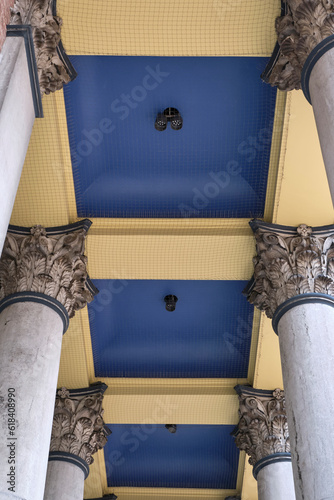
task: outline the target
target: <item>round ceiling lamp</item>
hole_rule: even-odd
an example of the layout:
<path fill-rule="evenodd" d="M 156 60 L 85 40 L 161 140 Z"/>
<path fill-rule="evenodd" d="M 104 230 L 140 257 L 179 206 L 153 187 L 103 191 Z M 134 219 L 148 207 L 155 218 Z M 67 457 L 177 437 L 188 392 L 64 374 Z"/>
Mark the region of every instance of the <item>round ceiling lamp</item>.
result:
<path fill-rule="evenodd" d="M 178 299 L 175 295 L 167 295 L 164 297 L 164 301 L 166 305 L 166 307 L 165 305 L 167 311 L 172 312 L 175 310 Z"/>
<path fill-rule="evenodd" d="M 164 110 L 164 112 L 159 112 L 156 117 L 155 126 L 156 130 L 160 131 L 164 131 L 167 127 L 167 123 L 170 122 L 172 130 L 180 130 L 183 125 L 183 120 L 179 111 L 176 108 L 170 107 Z"/>

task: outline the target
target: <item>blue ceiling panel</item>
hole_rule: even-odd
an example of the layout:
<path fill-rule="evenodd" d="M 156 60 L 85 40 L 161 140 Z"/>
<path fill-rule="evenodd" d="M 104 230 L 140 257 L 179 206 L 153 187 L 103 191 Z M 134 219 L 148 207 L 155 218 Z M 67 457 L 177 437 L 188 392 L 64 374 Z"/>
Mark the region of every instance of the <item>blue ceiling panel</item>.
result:
<path fill-rule="evenodd" d="M 95 373 L 96 377 L 127 377 L 234 378 L 247 376 L 253 316 L 253 306 L 248 303 L 241 293 L 247 282 L 241 281 L 143 280 L 92 280 L 100 292 L 88 306 L 94 359 Z M 174 312 L 168 312 L 165 307 L 164 297 L 171 293 L 179 298 Z"/>
<path fill-rule="evenodd" d="M 114 56 L 72 56 L 71 60 L 78 72 L 77 79 L 64 87 L 66 111 L 78 215 L 96 217 L 263 217 L 276 96 L 276 90 L 260 80 L 260 75 L 267 62 L 266 58 L 250 57 L 136 57 Z M 163 133 L 154 129 L 156 114 L 171 106 L 178 109 L 183 117 L 183 127 L 180 131 L 171 130 L 170 123 Z"/>
<path fill-rule="evenodd" d="M 109 425 L 112 432 L 104 449 L 107 477 L 109 487 L 151 487 L 184 488 L 236 489 L 239 452 L 230 434 L 235 426 L 222 425 L 177 425 L 177 430 L 175 434 L 171 434 L 163 425 Z"/>

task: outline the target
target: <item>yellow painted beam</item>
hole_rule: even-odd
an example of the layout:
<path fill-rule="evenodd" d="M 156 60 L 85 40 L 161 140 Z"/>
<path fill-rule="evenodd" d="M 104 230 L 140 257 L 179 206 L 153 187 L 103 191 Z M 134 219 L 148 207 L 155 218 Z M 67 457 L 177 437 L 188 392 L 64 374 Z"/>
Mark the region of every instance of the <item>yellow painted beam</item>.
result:
<path fill-rule="evenodd" d="M 270 56 L 276 41 L 274 25 L 275 19 L 280 14 L 280 0 L 274 0 L 251 0 L 205 0 L 184 0 L 180 2 L 175 0 L 112 0 L 100 0 L 96 3 L 89 0 L 58 0 L 57 5 L 58 14 L 63 18 L 62 41 L 68 54 L 101 55 L 196 56 Z"/>
<path fill-rule="evenodd" d="M 105 464 L 103 450 L 99 450 L 93 457 L 95 461 L 89 467 L 89 475 L 84 484 L 84 498 L 101 498 L 105 492 L 107 488 L 107 484 Z M 104 484 L 103 478 L 105 478 L 105 482 Z"/>
<path fill-rule="evenodd" d="M 285 152 L 285 143 L 287 132 L 287 126 L 290 107 L 290 103 L 286 92 L 282 92 L 278 90 L 276 100 L 275 112 L 273 128 L 268 175 L 264 216 L 264 220 L 270 222 L 273 220 L 273 214 L 275 213 L 276 207 L 275 203 L 277 190 L 279 190 L 282 179 L 281 172 L 281 167 Z"/>
<path fill-rule="evenodd" d="M 303 95 L 302 91 L 293 91 L 290 97 L 291 101 L 289 129 L 286 145 L 283 180 L 277 201 L 277 210 L 274 221 L 279 224 L 297 226 L 302 223 L 314 226 L 319 226 L 333 223 L 334 211 L 332 204 L 325 170 L 312 108 Z"/>
<path fill-rule="evenodd" d="M 137 395 L 131 394 L 105 395 L 103 403 L 105 421 L 110 424 L 157 425 L 172 423 L 176 424 L 201 425 L 236 425 L 238 422 L 238 398 L 231 387 L 229 394 L 220 395 L 204 394 L 173 394 L 161 395 L 141 394 Z"/>
<path fill-rule="evenodd" d="M 257 482 L 253 475 L 253 466 L 248 463 L 248 457 L 246 457 L 242 485 L 242 494 L 241 496 L 243 500 L 258 500 Z"/>
<path fill-rule="evenodd" d="M 226 498 L 227 496 L 236 495 L 237 490 L 209 490 L 205 489 L 167 488 L 108 488 L 107 494 L 113 493 L 121 500 L 143 500 L 147 499 L 154 500 L 184 500 L 188 499 L 195 500 L 221 500 Z"/>
<path fill-rule="evenodd" d="M 272 328 L 271 320 L 262 313 L 259 336 L 254 379 L 254 387 L 265 390 L 273 390 L 277 388 L 283 389 L 283 385 L 280 354 L 278 337 L 275 333 Z"/>
<path fill-rule="evenodd" d="M 136 395 L 140 394 L 165 395 L 180 395 L 184 394 L 195 395 L 227 395 L 231 394 L 230 389 L 239 384 L 246 384 L 248 379 L 240 378 L 124 378 L 121 377 L 117 378 L 93 378 L 91 383 L 101 381 L 108 385 L 108 387 L 105 394 L 113 396 L 124 394 L 131 394 Z"/>
<path fill-rule="evenodd" d="M 67 224 L 76 220 L 77 215 L 70 154 L 63 92 L 61 91 L 43 97 L 43 107 L 45 118 L 35 120 L 31 138 L 28 149 L 13 210 L 11 220 L 11 224 L 29 227 L 35 224 L 40 224 L 48 227 Z"/>
<path fill-rule="evenodd" d="M 90 382 L 89 381 L 85 347 L 84 346 L 84 340 L 82 322 L 82 317 L 83 311 L 79 311 L 70 321 L 70 325 L 68 330 L 63 337 L 58 382 L 58 387 L 66 387 L 70 389 L 88 387 Z"/>
<path fill-rule="evenodd" d="M 155 219 L 151 220 L 133 219 L 93 219 L 93 224 L 87 239 L 87 253 L 89 260 L 89 273 L 93 279 L 120 279 L 124 280 L 131 279 L 162 279 L 249 280 L 252 274 L 252 259 L 254 252 L 253 237 L 248 225 L 248 220 L 224 219 Z"/>

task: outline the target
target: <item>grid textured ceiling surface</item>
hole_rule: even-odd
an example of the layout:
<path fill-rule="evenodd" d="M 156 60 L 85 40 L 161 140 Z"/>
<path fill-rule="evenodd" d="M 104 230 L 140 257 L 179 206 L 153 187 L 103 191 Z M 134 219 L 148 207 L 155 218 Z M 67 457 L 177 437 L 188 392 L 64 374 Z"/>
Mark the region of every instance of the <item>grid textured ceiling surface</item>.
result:
<path fill-rule="evenodd" d="M 218 437 L 210 459 L 214 460 L 216 467 L 210 476 L 204 459 L 206 446 L 215 436 L 227 435 L 237 422 L 237 398 L 233 390 L 235 383 L 253 383 L 259 320 L 240 293 L 252 272 L 251 259 L 254 249 L 247 218 L 259 214 L 256 207 L 244 212 L 233 211 L 227 204 L 223 211 L 210 210 L 212 199 L 208 198 L 208 210 L 200 216 L 171 218 L 171 213 L 163 214 L 163 209 L 181 185 L 174 171 L 164 199 L 157 197 L 157 203 L 163 203 L 160 212 L 154 206 L 138 218 L 136 210 L 122 215 L 103 209 L 88 214 L 94 217 L 86 248 L 90 276 L 100 286 L 101 296 L 89 309 L 106 317 L 103 323 L 112 326 L 104 334 L 100 327 L 92 332 L 92 319 L 85 310 L 77 314 L 64 338 L 59 383 L 72 388 L 83 387 L 102 379 L 108 386 L 105 397 L 105 419 L 112 431 L 107 452 L 98 452 L 85 485 L 85 498 L 96 498 L 114 491 L 120 500 L 171 498 L 177 500 L 189 497 L 193 500 L 218 499 L 241 492 L 244 458 Z M 152 153 L 151 163 L 143 161 L 151 148 L 156 147 L 168 155 L 171 129 L 155 141 L 154 128 L 145 144 L 144 128 L 135 112 L 113 144 L 105 132 L 101 144 L 93 145 L 94 152 L 107 151 L 99 159 L 89 155 L 85 171 L 82 164 L 76 167 L 71 156 L 71 128 L 75 119 L 80 132 L 95 129 L 106 116 L 106 102 L 133 89 L 137 78 L 130 80 L 118 65 L 94 71 L 85 62 L 88 56 L 98 65 L 98 59 L 133 58 L 189 58 L 181 68 L 186 77 L 188 64 L 192 63 L 194 71 L 181 85 L 166 79 L 166 96 L 187 101 L 193 129 L 192 142 L 185 143 L 181 130 L 173 137 L 179 141 L 179 164 L 192 166 L 200 154 L 203 167 L 210 173 L 214 159 L 225 163 L 250 158 L 245 164 L 253 179 L 260 178 L 261 165 L 265 167 L 261 181 L 261 214 L 270 219 L 275 209 L 274 195 L 280 156 L 283 124 L 285 115 L 285 99 L 260 82 L 260 74 L 275 44 L 274 20 L 280 9 L 280 1 L 270 0 L 263 9 L 263 1 L 197 0 L 159 2 L 155 0 L 121 2 L 58 1 L 58 10 L 63 18 L 63 42 L 67 51 L 78 64 L 78 79 L 63 92 L 43 98 L 45 119 L 35 122 L 11 223 L 28 226 L 39 223 L 49 226 L 71 223 L 82 215 L 74 172 L 89 176 L 92 169 L 116 164 L 119 175 L 124 176 L 124 191 L 128 190 L 132 174 L 124 168 L 135 165 L 138 176 L 156 176 L 158 152 Z M 156 453 L 161 453 L 162 468 L 171 460 L 169 453 L 178 453 L 166 441 L 169 436 L 164 424 L 179 424 L 180 432 L 170 436 L 183 447 L 184 482 L 176 480 L 172 470 L 159 478 L 159 472 L 149 474 Z M 163 354 L 170 359 L 175 351 L 181 367 L 194 363 L 184 377 L 171 372 L 149 371 L 153 345 L 160 350 L 158 339 L 165 339 L 169 328 L 173 328 L 171 343 Z M 157 311 L 164 306 L 159 281 L 180 286 L 181 297 L 174 315 L 164 324 Z M 232 367 L 233 350 L 238 350 L 244 363 L 241 371 L 196 370 L 196 358 L 201 368 L 213 366 L 210 355 L 218 344 Z M 223 83 L 233 88 L 234 94 L 218 93 L 217 75 L 199 75 L 207 58 L 222 58 Z M 94 342 L 104 340 L 108 348 L 108 371 L 98 373 Z M 206 113 L 207 106 L 222 139 L 213 138 L 213 129 L 201 132 L 201 120 L 195 121 L 195 113 Z M 141 106 L 151 124 L 162 102 L 148 100 Z M 127 352 L 136 357 L 135 349 L 142 349 L 144 370 L 140 375 Z M 129 368 L 126 374 L 112 362 L 116 355 L 118 364 L 122 355 Z M 94 194 L 98 207 L 102 206 L 103 181 Z M 86 84 L 80 90 L 80 70 L 91 72 Z M 234 282 L 239 294 L 235 304 L 228 289 Z M 188 473 L 192 458 L 203 474 Z M 259 132 L 268 129 L 271 141 L 260 142 Z M 204 304 L 211 317 L 206 320 L 195 300 Z M 110 174 L 111 195 L 121 189 Z M 125 468 L 119 467 L 118 446 L 122 446 Z M 192 431 L 182 446 L 182 425 Z M 230 63 L 240 64 L 243 58 L 247 63 L 234 74 Z M 126 444 L 122 440 L 137 439 L 139 449 L 132 453 L 134 442 Z M 134 434 L 138 426 L 146 426 L 141 439 Z M 229 465 L 219 473 L 225 457 Z M 234 143 L 227 135 L 232 130 L 236 139 Z M 189 190 L 199 189 L 195 179 Z M 221 344 L 224 332 L 228 334 L 227 342 Z M 221 113 L 221 102 L 227 105 L 225 112 Z M 204 90 L 204 99 L 200 98 L 200 85 Z M 240 205 L 246 203 L 241 190 Z M 265 100 L 256 103 L 256 95 Z M 91 83 L 94 91 L 87 96 Z M 177 331 L 178 318 L 183 322 Z M 225 305 L 219 309 L 219 298 Z M 228 481 L 221 479 L 226 471 Z M 196 176 L 202 171 L 199 163 Z M 141 341 L 141 334 L 150 334 Z M 238 338 L 238 321 L 241 326 Z"/>

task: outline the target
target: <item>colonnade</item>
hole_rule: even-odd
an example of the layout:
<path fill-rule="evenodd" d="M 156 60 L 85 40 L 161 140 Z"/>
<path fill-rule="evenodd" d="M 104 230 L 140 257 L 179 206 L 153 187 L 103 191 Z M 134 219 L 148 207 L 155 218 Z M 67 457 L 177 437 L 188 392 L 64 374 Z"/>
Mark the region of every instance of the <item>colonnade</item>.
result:
<path fill-rule="evenodd" d="M 278 335 L 281 355 L 287 419 L 291 444 L 291 450 L 295 489 L 297 500 L 334 500 L 334 453 L 331 437 L 334 432 L 334 423 L 332 416 L 334 409 L 334 391 L 332 382 L 334 375 L 334 338 L 333 334 L 334 314 L 334 226 L 312 227 L 302 224 L 296 228 L 266 223 L 255 219 L 250 223 L 255 235 L 257 255 L 254 259 L 254 276 L 246 291 L 248 300 L 272 319 L 273 329 Z"/>
<path fill-rule="evenodd" d="M 0 244 L 3 250 L 0 266 L 0 451 L 0 500 L 51 500 L 59 495 L 56 488 L 57 476 L 70 477 L 73 484 L 68 493 L 68 500 L 82 499 L 83 482 L 90 457 L 68 451 L 60 453 L 55 443 L 65 437 L 57 434 L 59 421 L 66 418 L 63 409 L 65 401 L 72 403 L 74 415 L 80 405 L 86 412 L 88 399 L 91 423 L 96 419 L 101 423 L 93 438 L 97 450 L 106 441 L 107 431 L 101 420 L 102 386 L 77 393 L 64 389 L 57 393 L 55 420 L 53 414 L 62 336 L 75 312 L 91 300 L 96 292 L 87 275 L 84 240 L 90 224 L 88 220 L 59 228 L 21 228 L 8 225 L 35 115 L 23 41 L 6 40 L 0 65 L 0 153 L 1 199 Z M 295 228 L 253 221 L 251 225 L 255 235 L 257 252 L 253 279 L 246 291 L 249 301 L 273 319 L 273 327 L 279 338 L 285 392 L 238 387 L 241 418 L 236 436 L 236 444 L 248 453 L 257 479 L 260 500 L 288 499 L 307 500 L 334 500 L 334 448 L 331 441 L 334 430 L 333 412 L 334 408 L 334 343 L 332 330 L 334 321 L 334 226 L 311 228 L 304 224 Z M 282 90 L 302 89 L 313 107 L 330 189 L 334 200 L 334 5 L 330 0 L 285 0 L 285 12 L 276 24 L 280 50 L 268 73 L 268 81 Z M 51 25 L 58 30 L 59 23 L 42 24 L 51 12 L 51 3 L 32 0 L 14 8 L 13 23 L 29 25 L 45 32 L 45 44 L 35 44 L 37 68 L 41 93 L 58 90 L 70 77 L 63 61 L 56 57 L 58 46 L 49 40 L 60 40 L 60 31 L 54 36 Z M 51 459 L 47 470 L 51 432 Z"/>
<path fill-rule="evenodd" d="M 88 475 L 92 455 L 107 442 L 108 429 L 104 425 L 102 415 L 102 395 L 107 386 L 99 385 L 84 389 L 58 391 L 55 406 L 55 402 L 62 338 L 68 327 L 70 318 L 92 300 L 97 291 L 89 279 L 86 268 L 87 260 L 84 254 L 85 238 L 91 223 L 88 219 L 67 226 L 51 228 L 35 226 L 30 229 L 16 226 L 9 226 L 0 262 L 0 427 L 0 499 L 19 498 L 23 500 L 37 500 L 59 498 L 59 491 L 54 494 L 55 476 L 63 474 L 62 487 L 67 476 L 69 480 L 67 500 L 82 500 L 84 476 Z M 44 497 L 46 474 L 48 479 L 46 492 Z M 48 456 L 50 460 L 47 475 Z M 60 498 L 65 498 L 63 490 Z"/>
<path fill-rule="evenodd" d="M 279 339 L 285 395 L 284 399 L 291 446 L 291 454 L 296 500 L 334 500 L 334 454 L 331 439 L 333 428 L 334 393 L 332 386 L 334 368 L 334 344 L 333 327 L 334 317 L 333 256 L 334 226 L 312 227 L 302 224 L 297 228 L 270 224 L 255 220 L 250 223 L 255 235 L 257 255 L 254 260 L 254 277 L 246 291 L 249 301 L 272 319 L 273 328 Z M 314 0 L 283 0 L 281 17 L 276 20 L 278 50 L 268 66 L 264 76 L 267 82 L 285 91 L 302 89 L 307 100 L 312 104 L 329 185 L 334 202 L 334 51 L 334 5 L 332 1 Z M 241 423 L 245 417 L 244 399 L 240 402 Z M 259 498 L 262 498 L 260 475 L 260 471 L 258 475 Z M 250 441 L 254 437 L 253 428 L 246 433 Z M 275 430 L 271 429 L 269 436 L 275 441 Z M 244 443 L 237 436 L 236 441 L 244 447 Z M 254 395 L 253 404 L 258 401 L 259 395 Z M 277 488 L 276 495 L 267 498 L 279 498 Z"/>

